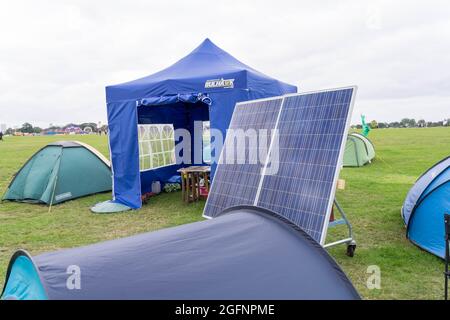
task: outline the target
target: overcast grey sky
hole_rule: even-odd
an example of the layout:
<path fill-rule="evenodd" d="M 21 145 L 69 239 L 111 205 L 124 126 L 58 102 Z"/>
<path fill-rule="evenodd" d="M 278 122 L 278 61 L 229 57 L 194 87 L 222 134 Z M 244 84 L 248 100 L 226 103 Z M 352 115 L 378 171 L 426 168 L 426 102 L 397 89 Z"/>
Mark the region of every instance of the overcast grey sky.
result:
<path fill-rule="evenodd" d="M 106 122 L 104 86 L 127 81 L 159 71 L 186 55 L 207 37 L 240 60 L 271 76 L 296 85 L 303 91 L 357 84 L 359 88 L 353 118 L 354 123 L 358 122 L 360 113 L 364 113 L 369 120 L 392 121 L 407 117 L 441 120 L 450 117 L 450 5 L 448 1 L 349 1 L 151 1 L 90 1 L 0 0 L 0 122 L 13 126 L 27 121 L 40 126 L 72 122 L 99 121 Z"/>

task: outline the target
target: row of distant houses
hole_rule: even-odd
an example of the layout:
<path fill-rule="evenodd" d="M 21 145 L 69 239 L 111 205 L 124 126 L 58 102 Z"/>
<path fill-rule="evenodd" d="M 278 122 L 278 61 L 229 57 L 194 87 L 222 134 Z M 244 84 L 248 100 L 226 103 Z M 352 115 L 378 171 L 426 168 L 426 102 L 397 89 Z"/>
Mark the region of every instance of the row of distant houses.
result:
<path fill-rule="evenodd" d="M 107 125 L 103 125 L 103 127 L 100 122 L 98 124 L 94 123 L 84 123 L 79 125 L 71 123 L 64 126 L 58 126 L 50 124 L 49 128 L 43 129 L 38 127 L 34 127 L 29 123 L 24 123 L 21 128 L 16 127 L 12 128 L 7 128 L 6 124 L 0 124 L 0 131 L 5 135 L 14 135 L 18 136 L 35 135 L 65 135 L 72 134 L 70 135 L 81 134 L 89 134 L 93 133 L 100 134 L 107 134 Z"/>
<path fill-rule="evenodd" d="M 52 128 L 44 129 L 41 133 L 41 134 L 46 135 L 67 134 L 83 134 L 87 133 L 88 134 L 93 132 L 93 129 L 90 127 L 86 127 L 83 129 L 79 126 L 71 124 L 61 128 Z"/>

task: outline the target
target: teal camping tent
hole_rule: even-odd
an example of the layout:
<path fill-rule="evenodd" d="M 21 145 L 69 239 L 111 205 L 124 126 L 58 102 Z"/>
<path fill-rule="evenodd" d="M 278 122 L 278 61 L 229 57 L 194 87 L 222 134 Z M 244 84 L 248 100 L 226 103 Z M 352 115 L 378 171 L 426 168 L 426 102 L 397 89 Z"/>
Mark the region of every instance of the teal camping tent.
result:
<path fill-rule="evenodd" d="M 36 203 L 55 204 L 76 198 L 96 193 L 108 191 L 112 190 L 111 181 L 111 173 L 109 161 L 102 156 L 98 151 L 88 145 L 79 142 L 69 141 L 51 143 L 46 146 L 33 155 L 19 171 L 15 176 L 2 199 L 7 200 Z"/>

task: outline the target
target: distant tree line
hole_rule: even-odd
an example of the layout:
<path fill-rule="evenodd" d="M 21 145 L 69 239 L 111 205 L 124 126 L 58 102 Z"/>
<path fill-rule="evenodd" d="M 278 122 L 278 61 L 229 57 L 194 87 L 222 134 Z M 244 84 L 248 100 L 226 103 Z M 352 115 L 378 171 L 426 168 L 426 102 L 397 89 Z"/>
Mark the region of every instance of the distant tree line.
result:
<path fill-rule="evenodd" d="M 369 124 L 372 129 L 381 128 L 379 129 L 386 128 L 398 128 L 431 127 L 435 127 L 450 126 L 450 118 L 445 120 L 436 122 L 428 121 L 421 119 L 417 121 L 414 119 L 407 118 L 403 118 L 400 122 L 396 121 L 392 122 L 377 122 L 376 120 L 372 120 Z M 362 129 L 361 123 L 356 125 L 352 125 L 352 128 L 357 129 Z"/>
<path fill-rule="evenodd" d="M 9 128 L 3 133 L 9 135 L 15 132 L 20 132 L 26 134 L 39 134 L 45 131 L 56 131 L 63 130 L 70 126 L 79 126 L 83 131 L 87 127 L 91 128 L 93 132 L 107 132 L 108 128 L 107 124 L 100 127 L 95 123 L 91 122 L 79 124 L 68 124 L 64 126 L 51 125 L 47 128 L 44 129 L 37 126 L 33 126 L 30 122 L 25 122 L 21 127 L 17 129 Z M 396 121 L 392 122 L 379 122 L 373 119 L 369 124 L 372 129 L 381 128 L 403 128 L 426 127 L 435 127 L 450 126 L 450 118 L 442 121 L 433 122 L 431 121 L 426 121 L 423 119 L 418 120 L 407 118 L 403 118 L 400 122 Z M 357 129 L 362 129 L 362 124 L 357 124 L 352 126 L 352 128 Z"/>
<path fill-rule="evenodd" d="M 70 126 L 75 126 L 80 127 L 81 131 L 88 127 L 91 128 L 93 132 L 100 132 L 98 131 L 107 132 L 107 125 L 103 125 L 99 127 L 96 123 L 68 124 L 64 126 L 59 126 L 50 124 L 49 128 L 42 128 L 37 126 L 33 126 L 30 122 L 25 122 L 21 127 L 16 129 L 9 128 L 3 133 L 9 135 L 13 134 L 16 132 L 20 132 L 26 134 L 39 134 L 45 131 L 58 131 L 63 130 Z"/>

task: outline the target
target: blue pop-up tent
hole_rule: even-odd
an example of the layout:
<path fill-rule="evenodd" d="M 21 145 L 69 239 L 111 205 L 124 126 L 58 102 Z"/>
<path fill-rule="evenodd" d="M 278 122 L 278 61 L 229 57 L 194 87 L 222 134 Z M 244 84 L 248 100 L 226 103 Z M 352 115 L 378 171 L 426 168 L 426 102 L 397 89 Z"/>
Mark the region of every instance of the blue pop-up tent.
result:
<path fill-rule="evenodd" d="M 138 133 L 138 124 L 171 124 L 174 130 L 182 128 L 189 131 L 193 141 L 195 121 L 210 121 L 210 129 L 218 129 L 225 136 L 236 102 L 281 95 L 298 91 L 296 87 L 269 77 L 242 63 L 207 39 L 192 52 L 168 68 L 149 76 L 126 83 L 106 87 L 107 110 L 109 129 L 109 137 L 113 175 L 113 201 L 134 208 L 141 208 L 141 194 L 150 191 L 152 182 L 159 181 L 163 183 L 172 177 L 183 164 L 173 164 L 147 170 L 140 171 Z M 196 165 L 203 164 L 203 159 L 194 159 L 195 148 L 191 140 L 190 163 L 184 165 Z M 175 154 L 177 159 L 186 158 L 185 153 Z M 213 160 L 211 168 L 211 176 L 214 175 L 215 165 Z M 219 157 L 218 151 L 213 152 L 212 158 Z M 175 143 L 181 142 L 183 138 L 175 138 Z"/>
<path fill-rule="evenodd" d="M 413 243 L 427 251 L 445 259 L 445 237 L 444 214 L 450 213 L 450 157 L 447 157 L 427 170 L 416 182 L 409 192 L 402 208 L 402 216 L 407 226 L 407 236 Z"/>

